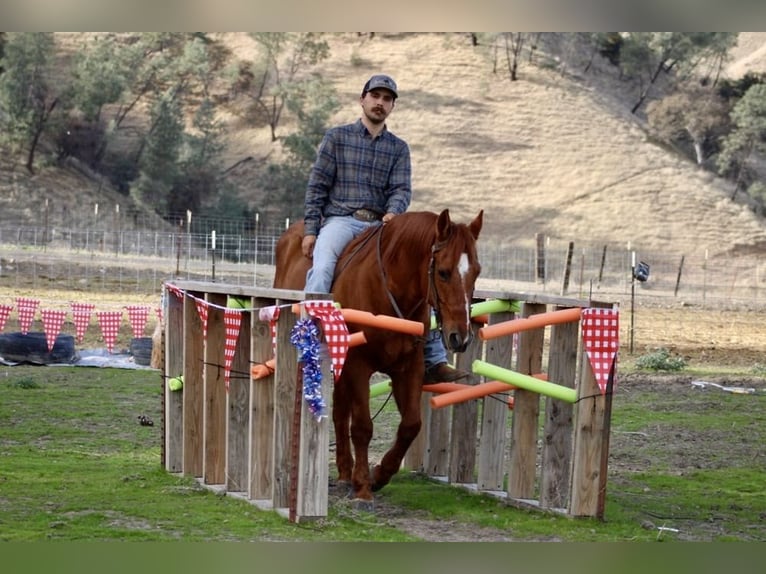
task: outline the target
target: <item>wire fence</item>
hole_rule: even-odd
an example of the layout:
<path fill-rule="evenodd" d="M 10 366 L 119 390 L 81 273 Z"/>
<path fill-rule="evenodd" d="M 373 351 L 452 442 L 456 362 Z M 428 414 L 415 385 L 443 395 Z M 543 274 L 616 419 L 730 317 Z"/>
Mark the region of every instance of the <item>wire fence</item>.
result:
<path fill-rule="evenodd" d="M 106 290 L 120 292 L 156 293 L 169 278 L 224 282 L 238 285 L 269 286 L 272 280 L 276 242 L 286 223 L 282 225 L 238 227 L 230 225 L 232 232 L 192 233 L 179 226 L 179 231 L 137 230 L 99 227 L 95 229 L 54 229 L 44 226 L 0 226 L 0 285 L 8 287 Z M 766 258 L 710 259 L 705 255 L 636 252 L 611 246 L 579 247 L 571 243 L 518 246 L 479 241 L 479 256 L 483 267 L 479 284 L 516 291 L 532 291 L 619 302 L 638 296 L 645 301 L 696 303 L 716 307 L 736 306 L 750 308 L 764 308 L 766 300 Z"/>

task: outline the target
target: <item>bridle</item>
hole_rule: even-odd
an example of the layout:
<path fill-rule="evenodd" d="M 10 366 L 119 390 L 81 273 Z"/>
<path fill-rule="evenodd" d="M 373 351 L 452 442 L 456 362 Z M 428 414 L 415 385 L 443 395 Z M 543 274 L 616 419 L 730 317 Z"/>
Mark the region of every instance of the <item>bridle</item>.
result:
<path fill-rule="evenodd" d="M 428 293 L 425 299 L 421 299 L 412 310 L 412 312 L 416 311 L 423 303 L 433 301 L 432 307 L 435 315 L 437 329 L 442 333 L 442 323 L 439 294 L 434 277 L 435 271 L 435 260 L 434 255 L 443 248 L 450 241 L 452 234 L 450 230 L 450 235 L 444 240 L 434 243 L 431 247 L 431 254 L 428 266 Z M 384 266 L 383 267 L 381 246 L 383 225 L 375 232 L 377 235 L 376 252 L 379 269 L 382 277 L 384 290 L 395 312 L 399 318 L 405 318 L 396 301 L 393 295 L 387 287 L 387 278 Z"/>

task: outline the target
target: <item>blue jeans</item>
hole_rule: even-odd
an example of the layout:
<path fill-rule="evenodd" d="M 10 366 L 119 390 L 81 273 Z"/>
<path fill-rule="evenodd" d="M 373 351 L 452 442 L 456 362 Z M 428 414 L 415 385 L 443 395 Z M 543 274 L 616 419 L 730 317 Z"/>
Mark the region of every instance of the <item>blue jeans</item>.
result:
<path fill-rule="evenodd" d="M 336 264 L 340 255 L 350 241 L 368 228 L 382 223 L 376 221 L 370 222 L 360 221 L 351 216 L 342 217 L 335 216 L 326 218 L 317 237 L 313 253 L 313 263 L 308 272 L 304 291 L 308 293 L 330 293 Z M 426 368 L 447 361 L 447 355 L 438 330 L 433 330 L 429 333 L 424 350 L 424 361 Z"/>

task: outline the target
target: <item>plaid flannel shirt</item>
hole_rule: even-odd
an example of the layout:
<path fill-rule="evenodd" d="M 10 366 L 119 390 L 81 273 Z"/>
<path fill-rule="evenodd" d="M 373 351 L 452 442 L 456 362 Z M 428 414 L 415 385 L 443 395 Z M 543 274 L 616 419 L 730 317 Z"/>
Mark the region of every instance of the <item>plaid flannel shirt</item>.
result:
<path fill-rule="evenodd" d="M 310 174 L 305 201 L 305 235 L 317 235 L 323 218 L 331 216 L 348 216 L 358 209 L 368 209 L 383 214 L 389 212 L 397 214 L 405 212 L 409 206 L 411 198 L 411 167 L 410 152 L 407 143 L 390 132 L 386 127 L 374 140 L 360 119 L 354 123 L 332 128 L 327 131 L 320 145 L 316 159 Z"/>

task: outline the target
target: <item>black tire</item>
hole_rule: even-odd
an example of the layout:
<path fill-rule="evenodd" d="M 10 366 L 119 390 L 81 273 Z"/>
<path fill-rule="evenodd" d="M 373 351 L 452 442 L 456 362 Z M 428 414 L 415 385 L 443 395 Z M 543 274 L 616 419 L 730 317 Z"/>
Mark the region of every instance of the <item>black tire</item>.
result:
<path fill-rule="evenodd" d="M 139 365 L 146 366 L 150 366 L 153 342 L 151 337 L 141 337 L 132 339 L 129 347 L 130 353 L 134 358 L 135 363 Z"/>
<path fill-rule="evenodd" d="M 6 361 L 16 363 L 49 364 L 61 363 L 70 364 L 75 362 L 78 358 L 75 348 L 75 341 L 72 335 L 62 334 L 58 335 L 51 351 L 48 351 L 45 332 L 29 332 L 25 334 L 17 332 L 15 333 L 0 334 L 0 357 Z"/>

